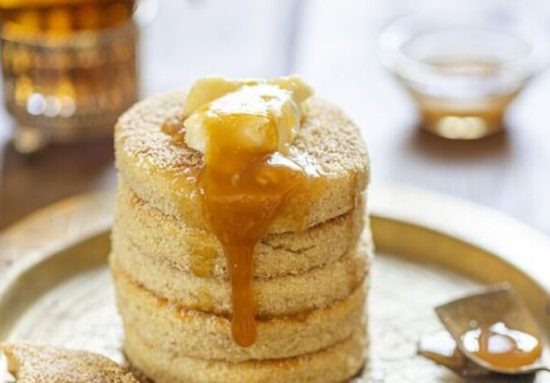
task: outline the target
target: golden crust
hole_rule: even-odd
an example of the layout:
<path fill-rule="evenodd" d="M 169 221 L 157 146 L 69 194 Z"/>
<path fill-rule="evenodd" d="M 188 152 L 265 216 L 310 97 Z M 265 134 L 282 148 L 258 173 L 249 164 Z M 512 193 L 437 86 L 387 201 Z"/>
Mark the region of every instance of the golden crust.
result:
<path fill-rule="evenodd" d="M 37 345 L 26 343 L 2 344 L 0 349 L 6 356 L 10 373 L 14 375 L 18 382 L 25 383 L 138 383 L 129 372 L 106 357 L 87 351 L 66 349 L 54 346 Z"/>
<path fill-rule="evenodd" d="M 164 120 L 181 115 L 185 98 L 184 93 L 173 93 L 148 99 L 135 105 L 120 118 L 115 128 L 115 143 L 116 161 L 121 177 L 138 196 L 166 214 L 178 217 L 190 226 L 208 229 L 208 223 L 203 214 L 196 178 L 202 166 L 202 154 L 186 146 L 173 144 L 169 136 L 160 130 Z M 305 105 L 304 119 L 300 130 L 292 146 L 290 157 L 320 175 L 311 179 L 305 191 L 292 199 L 271 225 L 269 232 L 289 232 L 300 231 L 350 211 L 355 207 L 368 181 L 368 158 L 359 130 L 337 107 L 318 99 L 310 99 Z"/>
<path fill-rule="evenodd" d="M 154 379 L 156 383 L 261 383 L 331 383 L 346 382 L 358 373 L 365 363 L 367 346 L 365 332 L 366 326 L 362 324 L 354 330 L 353 334 L 346 339 L 320 351 L 293 358 L 275 360 L 253 361 L 237 363 L 190 358 L 180 354 L 168 352 L 149 346 L 137 333 L 125 338 L 125 354 L 134 367 Z"/>
<path fill-rule="evenodd" d="M 179 307 L 166 300 L 158 298 L 154 294 L 135 283 L 126 274 L 113 268 L 117 297 L 117 304 L 124 323 L 126 335 L 139 334 L 150 346 L 170 352 L 191 357 L 235 362 L 249 360 L 273 359 L 286 358 L 320 350 L 348 337 L 356 326 L 363 321 L 366 289 L 361 285 L 347 298 L 334 304 L 330 307 L 291 316 L 274 317 L 269 319 L 257 320 L 257 339 L 251 347 L 242 348 L 235 344 L 232 338 L 230 318 Z"/>
<path fill-rule="evenodd" d="M 184 272 L 192 273 L 205 277 L 227 277 L 226 261 L 221 244 L 214 234 L 206 230 L 191 227 L 177 217 L 166 215 L 138 197 L 121 179 L 118 186 L 115 216 L 115 225 L 113 229 L 113 246 L 115 251 L 125 243 L 130 242 L 140 249 L 143 254 L 162 258 L 173 267 Z M 274 234 L 266 235 L 255 248 L 254 254 L 255 278 L 271 278 L 289 275 L 297 275 L 336 261 L 356 245 L 364 225 L 365 217 L 363 196 L 360 203 L 353 211 L 317 225 L 303 232 Z"/>
<path fill-rule="evenodd" d="M 356 290 L 365 277 L 372 256 L 369 232 L 365 230 L 366 234 L 358 247 L 351 250 L 344 256 L 334 262 L 311 270 L 302 274 L 267 279 L 259 278 L 252 283 L 256 298 L 258 317 L 269 317 L 295 314 L 316 309 L 328 307 L 335 302 L 343 299 Z M 158 296 L 184 307 L 222 315 L 232 314 L 231 287 L 227 278 L 200 277 L 192 273 L 179 270 L 160 258 L 150 254 L 144 254 L 139 247 L 126 240 L 115 237 L 111 260 L 113 269 L 119 268 L 135 281 Z"/>

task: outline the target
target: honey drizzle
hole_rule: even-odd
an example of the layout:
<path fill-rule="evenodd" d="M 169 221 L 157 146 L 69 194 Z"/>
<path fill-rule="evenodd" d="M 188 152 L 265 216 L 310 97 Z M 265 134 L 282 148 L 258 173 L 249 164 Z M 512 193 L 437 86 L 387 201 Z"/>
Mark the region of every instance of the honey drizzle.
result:
<path fill-rule="evenodd" d="M 305 186 L 306 175 L 303 169 L 296 163 L 278 153 L 262 155 L 209 150 L 205 166 L 199 180 L 201 192 L 211 228 L 222 244 L 227 261 L 232 290 L 232 336 L 237 344 L 244 347 L 252 345 L 256 337 L 256 307 L 252 285 L 254 269 L 253 258 L 254 249 L 274 219 L 292 196 Z"/>
<path fill-rule="evenodd" d="M 208 140 L 208 147 L 204 156 L 204 165 L 197 180 L 203 204 L 204 212 L 210 224 L 210 228 L 222 245 L 227 262 L 232 294 L 232 306 L 233 312 L 231 324 L 232 335 L 235 342 L 242 347 L 252 346 L 256 338 L 256 304 L 252 283 L 254 272 L 253 254 L 255 246 L 266 233 L 271 224 L 290 199 L 305 188 L 307 181 L 318 174 L 311 164 L 303 165 L 278 152 L 269 152 L 238 149 L 240 139 L 238 125 L 247 122 L 247 113 L 224 116 L 211 112 L 205 114 L 203 122 Z M 185 134 L 182 116 L 166 120 L 160 130 L 169 136 L 173 145 L 185 145 Z M 197 261 L 208 262 L 208 265 L 193 264 L 193 270 L 199 277 L 211 273 L 214 258 Z M 267 115 L 271 124 L 276 122 Z"/>

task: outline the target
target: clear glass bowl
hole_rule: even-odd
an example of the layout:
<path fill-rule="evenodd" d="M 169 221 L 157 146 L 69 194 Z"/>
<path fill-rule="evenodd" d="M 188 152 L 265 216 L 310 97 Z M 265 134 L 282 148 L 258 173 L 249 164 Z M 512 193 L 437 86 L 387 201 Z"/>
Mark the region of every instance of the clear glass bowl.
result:
<path fill-rule="evenodd" d="M 400 81 L 407 88 L 418 105 L 422 118 L 422 127 L 440 136 L 453 139 L 477 139 L 502 130 L 504 113 L 510 103 L 532 77 L 548 64 L 550 56 L 549 44 L 550 36 L 546 28 L 547 22 L 542 13 L 526 9 L 519 4 L 513 6 L 509 3 L 493 3 L 486 6 L 470 6 L 459 9 L 432 11 L 405 16 L 388 25 L 381 34 L 379 44 L 382 62 Z"/>

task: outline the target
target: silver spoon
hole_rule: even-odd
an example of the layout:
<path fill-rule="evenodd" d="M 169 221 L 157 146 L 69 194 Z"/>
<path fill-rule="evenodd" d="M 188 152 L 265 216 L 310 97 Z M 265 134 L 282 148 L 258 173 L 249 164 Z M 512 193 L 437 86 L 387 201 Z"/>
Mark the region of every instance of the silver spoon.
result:
<path fill-rule="evenodd" d="M 508 284 L 499 284 L 490 287 L 479 293 L 453 301 L 435 308 L 435 310 L 439 318 L 456 342 L 459 349 L 468 359 L 486 370 L 497 373 L 514 375 L 534 373 L 540 371 L 550 371 L 550 366 L 548 362 L 548 350 L 545 345 L 543 333 L 530 312 L 517 294 L 512 290 Z M 493 328 L 498 326 L 520 331 L 525 334 L 532 336 L 527 341 L 533 341 L 533 337 L 538 341 L 542 349 L 539 357 L 533 362 L 514 367 L 500 366 L 488 361 L 466 347 L 467 341 L 464 334 L 481 329 Z"/>

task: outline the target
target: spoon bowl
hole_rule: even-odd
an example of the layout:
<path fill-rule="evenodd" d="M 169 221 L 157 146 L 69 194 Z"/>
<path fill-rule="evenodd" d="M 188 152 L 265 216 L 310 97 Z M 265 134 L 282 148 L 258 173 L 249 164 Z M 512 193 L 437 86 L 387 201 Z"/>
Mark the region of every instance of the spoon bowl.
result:
<path fill-rule="evenodd" d="M 514 290 L 507 284 L 497 284 L 489 287 L 483 291 L 436 307 L 435 311 L 441 321 L 455 341 L 461 352 L 470 360 L 486 370 L 497 373 L 515 375 L 532 373 L 543 370 L 550 371 L 548 363 L 548 351 L 544 340 L 545 336 L 532 315 L 526 306 Z M 510 360 L 506 365 L 495 361 L 504 360 L 503 356 L 512 338 L 516 348 L 509 352 Z M 482 350 L 473 350 L 472 345 L 478 348 L 477 341 L 483 346 L 496 350 L 492 355 Z M 494 338 L 487 337 L 483 332 L 489 332 Z M 530 354 L 521 348 L 531 349 Z M 477 334 L 479 338 L 473 338 Z"/>

